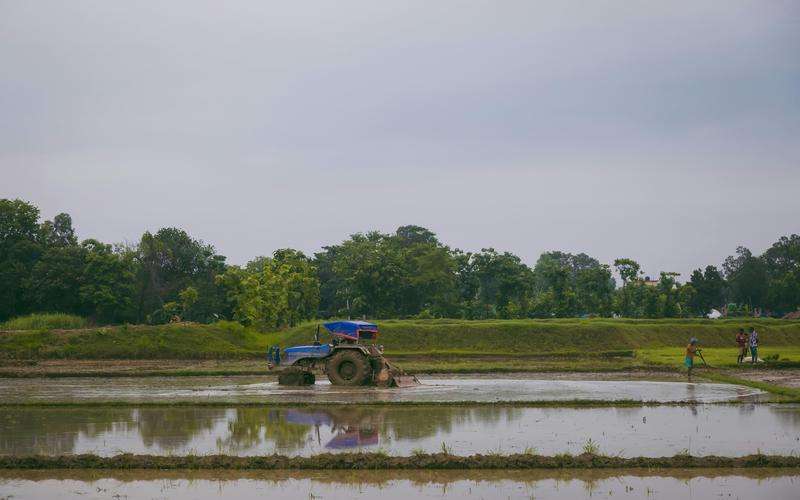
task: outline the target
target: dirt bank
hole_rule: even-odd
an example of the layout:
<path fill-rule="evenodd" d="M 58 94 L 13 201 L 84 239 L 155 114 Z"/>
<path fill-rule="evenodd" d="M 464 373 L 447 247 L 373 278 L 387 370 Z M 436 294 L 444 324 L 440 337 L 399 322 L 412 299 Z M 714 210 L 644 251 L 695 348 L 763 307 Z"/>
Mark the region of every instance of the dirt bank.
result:
<path fill-rule="evenodd" d="M 197 456 L 163 456 L 123 454 L 111 457 L 102 457 L 94 455 L 30 456 L 24 457 L 6 456 L 0 457 L 0 469 L 209 469 L 258 470 L 291 469 L 301 470 L 360 469 L 558 469 L 669 468 L 800 468 L 800 456 L 782 456 L 752 455 L 734 458 L 713 456 L 697 457 L 688 455 L 654 458 L 641 457 L 629 458 L 613 457 L 589 454 L 544 456 L 530 454 L 457 456 L 443 453 L 433 454 L 418 454 L 411 456 L 390 456 L 378 453 L 356 453 L 352 454 L 322 454 L 306 457 L 292 457 L 279 455 L 248 457 L 221 455 Z"/>

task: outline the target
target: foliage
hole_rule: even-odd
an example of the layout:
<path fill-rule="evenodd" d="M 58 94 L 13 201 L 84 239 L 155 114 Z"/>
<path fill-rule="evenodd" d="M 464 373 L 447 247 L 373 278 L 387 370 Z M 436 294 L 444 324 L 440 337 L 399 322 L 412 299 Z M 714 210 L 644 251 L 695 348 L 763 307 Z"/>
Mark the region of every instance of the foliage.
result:
<path fill-rule="evenodd" d="M 707 314 L 713 308 L 721 309 L 725 301 L 726 283 L 722 273 L 714 266 L 708 265 L 703 272 L 697 268 L 692 274 L 690 278 L 690 283 L 695 293 L 686 301 L 694 314 L 702 316 Z"/>
<path fill-rule="evenodd" d="M 725 273 L 725 277 L 730 288 L 729 299 L 736 303 L 749 305 L 750 307 L 764 304 L 767 293 L 767 270 L 763 260 L 753 255 L 751 251 L 743 247 L 737 247 L 735 256 L 730 256 L 726 258 L 722 266 Z"/>
<path fill-rule="evenodd" d="M 319 283 L 314 266 L 309 258 L 299 251 L 286 249 L 276 251 L 272 258 L 261 257 L 251 262 L 243 269 L 233 265 L 222 275 L 218 277 L 218 281 L 227 291 L 227 297 L 233 311 L 233 317 L 244 324 L 256 326 L 262 329 L 272 329 L 278 327 L 293 326 L 301 322 L 315 317 L 319 304 Z"/>
<path fill-rule="evenodd" d="M 575 255 L 556 251 L 542 254 L 534 269 L 534 277 L 535 289 L 539 298 L 536 309 L 538 314 L 544 316 L 567 317 L 592 314 L 607 316 L 612 313 L 612 302 L 615 285 L 609 266 L 600 264 L 597 260 L 583 253 Z"/>
<path fill-rule="evenodd" d="M 767 278 L 767 289 L 765 307 L 783 312 L 788 312 L 800 307 L 800 235 L 794 234 L 790 236 L 783 236 L 766 251 L 762 257 L 766 268 Z"/>
<path fill-rule="evenodd" d="M 170 320 L 176 311 L 176 306 L 171 304 L 165 308 L 166 304 L 172 303 L 177 304 L 181 302 L 180 293 L 190 287 L 196 291 L 191 309 L 184 311 L 185 316 L 181 319 L 207 322 L 219 317 L 220 313 L 225 314 L 225 291 L 216 283 L 216 276 L 225 272 L 225 257 L 217 254 L 213 247 L 191 237 L 185 231 L 175 228 L 164 228 L 155 233 L 145 232 L 135 252 L 138 269 L 138 306 L 137 317 L 140 321 L 145 318 L 152 323 L 162 323 Z"/>
<path fill-rule="evenodd" d="M 26 290 L 23 284 L 29 277 L 35 264 L 41 253 L 38 222 L 39 214 L 38 208 L 21 200 L 0 199 L 0 320 L 30 312 L 32 308 L 30 303 L 26 296 Z"/>
<path fill-rule="evenodd" d="M 34 312 L 58 312 L 83 316 L 100 324 L 141 323 L 160 324 L 178 320 L 208 323 L 227 318 L 266 329 L 295 325 L 307 319 L 329 317 L 496 319 L 592 317 L 671 318 L 702 316 L 715 307 L 731 316 L 783 315 L 800 307 L 800 235 L 783 236 L 760 256 L 741 246 L 718 268 L 712 264 L 694 271 L 684 284 L 676 273 L 661 272 L 657 281 L 642 278 L 641 266 L 631 258 L 617 258 L 612 264 L 623 285 L 618 288 L 611 267 L 584 253 L 544 252 L 531 268 L 516 255 L 489 247 L 473 253 L 445 246 L 431 230 L 415 225 L 400 226 L 394 233 L 371 232 L 354 234 L 339 244 L 327 246 L 310 258 L 293 249 L 278 250 L 270 257 L 258 257 L 243 267 L 228 265 L 214 247 L 190 236 L 185 230 L 170 227 L 144 233 L 136 244 L 112 246 L 92 239 L 79 241 L 70 216 L 64 212 L 40 223 L 38 208 L 20 200 L 0 199 L 0 321 Z"/>

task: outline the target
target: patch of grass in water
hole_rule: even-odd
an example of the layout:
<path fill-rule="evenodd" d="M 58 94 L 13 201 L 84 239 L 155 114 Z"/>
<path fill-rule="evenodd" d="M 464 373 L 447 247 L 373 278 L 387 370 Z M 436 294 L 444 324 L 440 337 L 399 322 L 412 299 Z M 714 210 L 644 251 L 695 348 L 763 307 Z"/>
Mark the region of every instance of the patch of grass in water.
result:
<path fill-rule="evenodd" d="M 583 446 L 583 453 L 590 455 L 599 455 L 599 446 L 596 442 L 589 438 Z"/>

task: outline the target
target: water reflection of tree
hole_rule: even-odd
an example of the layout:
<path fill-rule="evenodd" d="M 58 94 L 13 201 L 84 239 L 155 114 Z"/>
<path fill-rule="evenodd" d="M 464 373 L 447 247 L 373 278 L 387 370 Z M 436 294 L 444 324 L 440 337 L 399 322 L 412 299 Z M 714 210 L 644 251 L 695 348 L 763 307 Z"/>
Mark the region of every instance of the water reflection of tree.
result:
<path fill-rule="evenodd" d="M 294 452 L 304 449 L 313 438 L 315 425 L 328 428 L 331 433 L 340 435 L 349 434 L 358 435 L 362 440 L 379 433 L 382 440 L 397 439 L 417 440 L 433 436 L 441 432 L 451 432 L 454 427 L 470 424 L 480 427 L 491 427 L 515 420 L 521 415 L 522 409 L 510 407 L 482 407 L 476 408 L 454 407 L 379 407 L 349 405 L 322 409 L 298 408 L 263 409 L 259 408 L 236 408 L 236 418 L 228 421 L 229 435 L 216 441 L 218 448 L 231 452 L 242 450 L 255 449 L 269 445 L 280 452 Z"/>
<path fill-rule="evenodd" d="M 236 418 L 228 422 L 229 433 L 226 438 L 218 440 L 218 447 L 232 451 L 257 448 L 268 442 L 273 444 L 276 449 L 287 452 L 292 452 L 304 447 L 308 439 L 313 426 L 308 424 L 293 423 L 286 420 L 286 409 L 236 408 Z"/>
<path fill-rule="evenodd" d="M 148 447 L 157 446 L 165 450 L 171 450 L 185 447 L 191 440 L 202 433 L 213 429 L 216 423 L 226 418 L 226 410 L 222 409 L 203 407 L 175 407 L 171 408 L 141 408 L 135 411 L 135 416 L 143 443 Z"/>
<path fill-rule="evenodd" d="M 795 405 L 769 405 L 769 410 L 778 420 L 787 425 L 800 427 L 800 407 Z"/>
<path fill-rule="evenodd" d="M 78 437 L 84 435 L 91 438 L 133 423 L 130 410 L 117 408 L 88 408 L 84 409 L 46 408 L 27 408 L 25 409 L 8 409 L 0 410 L 0 453 L 24 455 L 31 454 L 58 454 L 73 453 Z"/>
<path fill-rule="evenodd" d="M 402 439 L 417 440 L 433 436 L 441 432 L 450 433 L 454 427 L 473 424 L 479 427 L 495 426 L 501 423 L 508 423 L 519 418 L 523 412 L 520 408 L 506 407 L 482 406 L 476 408 L 437 406 L 420 408 L 411 407 L 394 409 L 386 415 L 385 424 L 382 430 L 384 439 L 393 433 L 394 439 Z"/>

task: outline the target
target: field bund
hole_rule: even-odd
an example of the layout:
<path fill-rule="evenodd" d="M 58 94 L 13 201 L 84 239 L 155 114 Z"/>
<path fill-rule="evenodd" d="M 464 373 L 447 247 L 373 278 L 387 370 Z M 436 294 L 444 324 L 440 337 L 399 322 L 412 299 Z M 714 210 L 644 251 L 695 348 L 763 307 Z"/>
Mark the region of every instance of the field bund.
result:
<path fill-rule="evenodd" d="M 381 335 L 378 341 L 384 345 L 389 356 L 404 357 L 436 356 L 465 358 L 485 356 L 591 358 L 633 357 L 636 351 L 647 350 L 655 353 L 664 348 L 681 349 L 691 337 L 699 338 L 703 348 L 735 348 L 733 340 L 738 329 L 756 326 L 764 349 L 780 349 L 782 360 L 796 353 L 800 362 L 800 321 L 743 318 L 722 320 L 693 319 L 689 320 L 572 319 L 471 321 L 457 320 L 380 320 Z M 266 348 L 271 345 L 286 346 L 311 343 L 317 323 L 310 323 L 282 331 L 263 333 L 232 322 L 220 322 L 215 324 L 129 325 L 66 330 L 0 331 L 0 360 L 75 359 L 157 359 L 230 360 L 263 358 Z"/>

